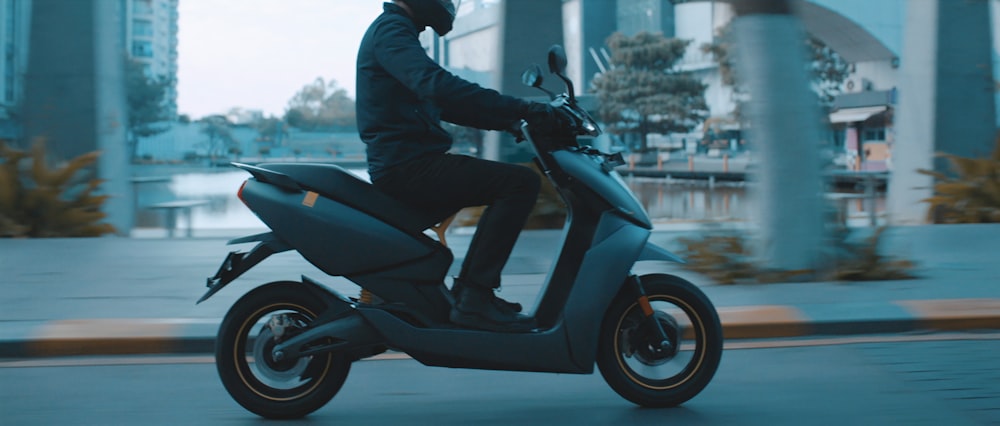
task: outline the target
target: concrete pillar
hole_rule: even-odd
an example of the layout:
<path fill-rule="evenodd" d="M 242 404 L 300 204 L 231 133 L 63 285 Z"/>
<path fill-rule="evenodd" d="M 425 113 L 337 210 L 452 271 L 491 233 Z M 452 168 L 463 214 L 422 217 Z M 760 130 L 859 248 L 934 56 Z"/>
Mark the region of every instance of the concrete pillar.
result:
<path fill-rule="evenodd" d="M 126 52 L 122 43 L 122 15 L 119 0 L 33 0 L 28 66 L 25 80 L 26 89 L 23 111 L 25 136 L 28 141 L 45 138 L 51 160 L 59 161 L 97 150 L 102 152 L 97 169 L 98 177 L 107 181 L 101 186 L 104 193 L 112 196 L 105 204 L 108 221 L 124 234 L 131 230 L 133 216 L 126 149 L 126 129 L 127 117 L 124 81 L 124 61 Z"/>
<path fill-rule="evenodd" d="M 888 205 L 890 222 L 897 225 L 926 223 L 927 217 L 927 204 L 920 201 L 932 195 L 932 177 L 916 173 L 918 169 L 948 170 L 946 159 L 934 159 L 935 152 L 943 152 L 963 156 L 985 156 L 991 152 L 996 134 L 995 86 L 993 80 L 989 0 L 928 0 L 908 3 L 900 79 L 899 104 L 896 121 L 897 135 L 892 152 L 893 168 L 889 186 Z"/>
<path fill-rule="evenodd" d="M 616 16 L 617 2 L 605 0 L 581 0 L 580 33 L 580 52 L 567 51 L 572 55 L 579 55 L 580 70 L 577 93 L 584 93 L 589 87 L 594 75 L 600 72 L 597 62 L 590 53 L 591 48 L 598 52 L 606 46 L 605 41 L 616 29 Z M 599 58 L 603 63 L 603 57 L 598 53 Z M 569 45 L 569 39 L 565 42 Z"/>
<path fill-rule="evenodd" d="M 820 265 L 822 248 L 825 243 L 823 217 L 821 165 L 818 148 L 821 138 L 818 100 L 810 89 L 805 67 L 804 31 L 786 0 L 742 0 L 733 3 L 737 16 L 732 26 L 737 44 L 737 70 L 740 80 L 748 88 L 751 98 L 745 110 L 750 126 L 748 135 L 760 165 L 755 172 L 753 190 L 759 207 L 755 220 L 760 225 L 757 252 L 766 268 L 785 271 L 814 269 Z"/>
<path fill-rule="evenodd" d="M 554 89 L 561 87 L 556 78 L 547 74 L 546 55 L 550 46 L 563 43 L 562 2 L 556 1 L 516 0 L 504 0 L 500 17 L 500 53 L 497 70 L 498 91 L 508 95 L 522 97 L 537 97 L 542 93 L 523 85 L 520 78 L 522 71 L 532 64 L 541 64 L 546 71 L 547 87 Z M 526 162 L 533 156 L 529 147 L 512 143 L 513 139 L 506 134 L 496 142 L 488 140 L 484 144 L 499 144 L 499 158 L 504 161 L 513 162 Z M 483 150 L 490 152 L 495 148 L 488 146 Z"/>

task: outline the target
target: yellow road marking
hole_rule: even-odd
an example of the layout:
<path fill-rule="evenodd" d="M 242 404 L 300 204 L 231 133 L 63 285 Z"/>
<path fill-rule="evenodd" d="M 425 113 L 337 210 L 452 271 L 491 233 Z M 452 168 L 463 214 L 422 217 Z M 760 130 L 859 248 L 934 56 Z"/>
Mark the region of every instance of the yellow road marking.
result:
<path fill-rule="evenodd" d="M 788 306 L 773 306 L 735 307 L 722 307 L 717 310 L 724 329 L 724 338 L 729 339 L 745 339 L 783 337 L 795 337 L 808 335 L 808 319 L 798 310 Z"/>
<path fill-rule="evenodd" d="M 959 330 L 996 328 L 1000 322 L 1000 299 L 951 299 L 947 300 L 910 300 L 894 302 L 912 312 L 921 324 L 928 328 L 940 330 Z"/>
<path fill-rule="evenodd" d="M 173 348 L 173 336 L 177 334 L 176 330 L 182 324 L 153 320 L 136 319 L 125 321 L 114 319 L 89 319 L 87 320 L 67 320 L 50 322 L 43 326 L 36 332 L 34 340 L 30 343 L 31 353 L 55 356 L 77 355 L 93 352 L 95 348 L 120 354 L 155 353 L 169 353 Z"/>

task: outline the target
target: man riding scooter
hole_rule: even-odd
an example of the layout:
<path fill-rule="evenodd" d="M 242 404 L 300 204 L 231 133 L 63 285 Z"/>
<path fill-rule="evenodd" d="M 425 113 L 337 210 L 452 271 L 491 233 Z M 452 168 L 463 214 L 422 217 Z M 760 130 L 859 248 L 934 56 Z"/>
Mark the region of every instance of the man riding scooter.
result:
<path fill-rule="evenodd" d="M 428 57 L 418 39 L 418 34 L 429 26 L 441 37 L 450 32 L 455 18 L 456 6 L 451 0 L 396 0 L 384 4 L 384 12 L 372 23 L 361 42 L 357 63 L 356 107 L 359 133 L 366 145 L 369 172 L 375 187 L 386 194 L 440 221 L 465 207 L 486 205 L 452 291 L 456 301 L 449 318 L 452 322 L 465 327 L 506 332 L 527 331 L 535 327 L 531 318 L 518 313 L 521 305 L 498 298 L 493 292 L 500 287 L 501 272 L 535 203 L 540 185 L 539 177 L 530 168 L 448 153 L 454 141 L 439 121 L 486 130 L 505 130 L 523 119 L 537 129 L 561 129 L 570 125 L 572 118 L 546 103 L 529 102 L 484 88 L 449 73 Z"/>

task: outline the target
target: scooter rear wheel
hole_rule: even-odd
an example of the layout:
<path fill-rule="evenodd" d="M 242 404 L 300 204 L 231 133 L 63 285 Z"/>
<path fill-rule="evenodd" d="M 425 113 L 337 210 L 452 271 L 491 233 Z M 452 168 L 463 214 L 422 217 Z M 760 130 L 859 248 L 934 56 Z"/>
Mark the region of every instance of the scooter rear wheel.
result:
<path fill-rule="evenodd" d="M 259 287 L 246 294 L 232 306 L 221 324 L 216 345 L 216 365 L 223 385 L 236 402 L 248 410 L 265 418 L 288 419 L 304 417 L 325 405 L 341 389 L 352 364 L 345 355 L 333 353 L 323 353 L 292 360 L 275 360 L 271 353 L 276 341 L 276 328 L 267 323 L 273 318 L 280 318 L 283 327 L 277 334 L 294 333 L 318 317 L 326 306 L 300 284 L 291 282 L 276 282 Z"/>
<path fill-rule="evenodd" d="M 635 291 L 626 287 L 615 298 L 605 315 L 600 332 L 597 362 L 600 372 L 612 389 L 627 400 L 644 407 L 670 407 L 680 405 L 700 393 L 710 382 L 720 364 L 723 342 L 721 325 L 714 307 L 706 296 L 693 284 L 675 276 L 656 274 L 641 276 L 641 282 L 652 311 L 652 318 L 646 315 Z M 660 346 L 661 337 L 654 320 L 666 334 L 668 345 Z"/>

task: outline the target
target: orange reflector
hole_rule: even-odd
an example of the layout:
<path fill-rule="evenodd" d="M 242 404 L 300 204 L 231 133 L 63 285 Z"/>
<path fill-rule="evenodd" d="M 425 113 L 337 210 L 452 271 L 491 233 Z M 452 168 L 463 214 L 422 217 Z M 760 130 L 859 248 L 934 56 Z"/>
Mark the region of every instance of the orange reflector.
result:
<path fill-rule="evenodd" d="M 306 193 L 302 204 L 310 208 L 314 206 L 318 198 L 318 193 L 310 191 Z"/>
<path fill-rule="evenodd" d="M 648 297 L 644 295 L 638 299 L 638 303 L 643 312 L 646 317 L 650 316 L 654 313 L 649 301 Z"/>

